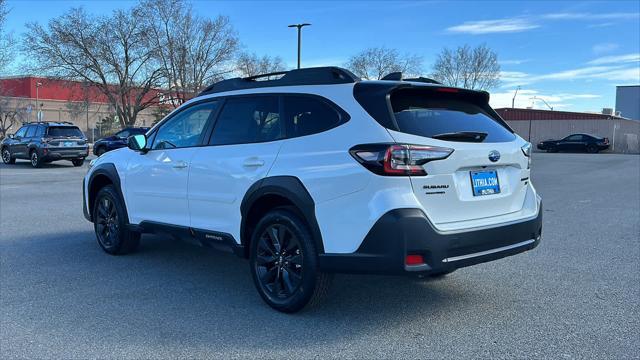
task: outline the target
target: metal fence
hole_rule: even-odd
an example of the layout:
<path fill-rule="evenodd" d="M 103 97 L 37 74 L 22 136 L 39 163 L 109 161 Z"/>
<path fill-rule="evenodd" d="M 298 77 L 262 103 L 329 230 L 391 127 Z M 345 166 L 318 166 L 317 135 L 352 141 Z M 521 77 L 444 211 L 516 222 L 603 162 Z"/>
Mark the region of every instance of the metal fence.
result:
<path fill-rule="evenodd" d="M 619 119 L 617 120 L 534 120 L 530 122 L 525 120 L 512 120 L 507 122 L 519 135 L 525 139 L 530 139 L 530 143 L 536 144 L 540 141 L 550 139 L 560 139 L 570 134 L 577 133 L 586 133 L 609 138 L 611 143 L 610 149 L 607 151 L 618 153 L 627 153 L 640 154 L 640 121 Z M 531 137 L 529 137 L 529 127 L 531 130 Z"/>

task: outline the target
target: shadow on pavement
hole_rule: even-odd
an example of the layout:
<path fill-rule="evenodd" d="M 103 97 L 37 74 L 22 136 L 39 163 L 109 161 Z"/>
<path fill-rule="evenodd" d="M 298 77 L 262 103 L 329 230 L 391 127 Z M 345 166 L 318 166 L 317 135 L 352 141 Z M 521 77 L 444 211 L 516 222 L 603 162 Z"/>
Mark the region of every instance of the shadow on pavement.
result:
<path fill-rule="evenodd" d="M 1 276 L 3 286 L 2 307 L 9 322 L 20 321 L 22 326 L 34 327 L 37 332 L 75 339 L 90 334 L 101 334 L 99 341 L 108 346 L 124 340 L 129 343 L 148 342 L 180 346 L 187 342 L 197 346 L 232 346 L 237 349 L 262 347 L 269 349 L 291 346 L 291 335 L 299 337 L 297 345 L 324 343 L 343 343 L 373 331 L 402 325 L 403 321 L 414 321 L 417 313 L 427 328 L 430 319 L 461 305 L 474 290 L 454 274 L 445 279 L 426 281 L 402 277 L 353 276 L 337 275 L 327 301 L 315 308 L 291 316 L 276 312 L 263 303 L 254 288 L 246 260 L 221 252 L 162 237 L 144 235 L 139 253 L 123 256 L 111 256 L 102 252 L 90 230 L 17 239 L 0 243 L 3 256 Z M 245 341 L 242 336 L 251 332 L 251 341 Z"/>

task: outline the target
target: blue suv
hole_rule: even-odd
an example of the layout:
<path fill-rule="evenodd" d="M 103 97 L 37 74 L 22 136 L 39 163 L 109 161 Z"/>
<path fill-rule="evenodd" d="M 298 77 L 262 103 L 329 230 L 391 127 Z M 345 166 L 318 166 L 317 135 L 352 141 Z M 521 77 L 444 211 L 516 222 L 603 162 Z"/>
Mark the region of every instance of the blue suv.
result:
<path fill-rule="evenodd" d="M 144 127 L 136 128 L 132 127 L 130 128 L 126 128 L 111 136 L 107 137 L 97 140 L 94 144 L 93 151 L 94 155 L 99 156 L 109 151 L 113 150 L 127 146 L 127 138 L 132 135 L 145 134 L 149 129 L 148 127 Z"/>

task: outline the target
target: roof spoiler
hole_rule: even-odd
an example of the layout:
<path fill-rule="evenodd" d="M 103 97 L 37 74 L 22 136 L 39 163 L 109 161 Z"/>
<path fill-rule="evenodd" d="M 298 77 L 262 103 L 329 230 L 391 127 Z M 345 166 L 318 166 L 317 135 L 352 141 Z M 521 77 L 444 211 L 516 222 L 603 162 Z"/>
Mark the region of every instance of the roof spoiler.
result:
<path fill-rule="evenodd" d="M 381 80 L 396 81 L 405 81 L 418 82 L 436 84 L 441 84 L 441 83 L 433 79 L 420 76 L 421 77 L 411 78 L 403 78 L 403 76 L 402 72 L 392 72 L 381 78 Z"/>

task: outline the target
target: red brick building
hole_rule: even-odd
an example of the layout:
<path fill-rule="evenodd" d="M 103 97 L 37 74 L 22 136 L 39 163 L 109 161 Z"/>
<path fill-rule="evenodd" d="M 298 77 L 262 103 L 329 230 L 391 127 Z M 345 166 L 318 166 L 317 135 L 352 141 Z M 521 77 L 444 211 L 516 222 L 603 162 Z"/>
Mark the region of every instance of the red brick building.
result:
<path fill-rule="evenodd" d="M 90 136 L 96 127 L 96 123 L 105 118 L 114 119 L 115 113 L 111 107 L 105 95 L 100 92 L 98 88 L 81 82 L 42 77 L 26 76 L 0 78 L 0 97 L 5 101 L 9 101 L 11 106 L 19 110 L 21 121 L 37 121 L 37 114 L 36 98 L 41 111 L 41 121 L 70 121 L 76 124 Z M 137 126 L 148 126 L 156 121 L 158 106 L 153 106 L 139 113 L 137 120 Z M 162 100 L 162 94 L 159 90 L 149 92 L 148 98 Z"/>

